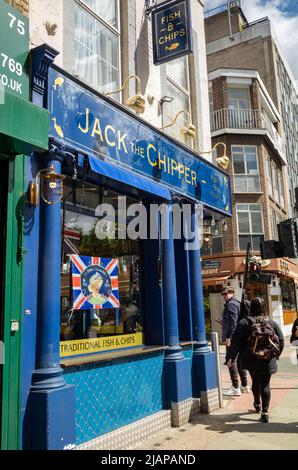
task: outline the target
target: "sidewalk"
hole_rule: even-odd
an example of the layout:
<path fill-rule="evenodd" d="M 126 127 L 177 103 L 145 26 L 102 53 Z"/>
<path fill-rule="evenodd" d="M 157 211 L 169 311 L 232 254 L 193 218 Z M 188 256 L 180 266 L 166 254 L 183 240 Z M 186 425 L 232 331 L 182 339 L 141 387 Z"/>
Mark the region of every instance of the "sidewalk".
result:
<path fill-rule="evenodd" d="M 259 422 L 260 415 L 256 414 L 252 405 L 253 399 L 251 394 L 243 394 L 239 397 L 224 397 L 224 407 L 211 415 L 200 415 L 197 420 L 180 428 L 172 428 L 152 438 L 142 442 L 132 449 L 153 450 L 298 450 L 298 368 L 295 351 L 289 347 L 287 340 L 287 345 L 279 362 L 279 372 L 272 377 L 271 388 L 272 395 L 270 407 L 270 423 L 264 424 Z M 223 391 L 231 386 L 226 366 L 222 366 Z M 221 354 L 221 365 L 224 361 L 224 354 Z"/>

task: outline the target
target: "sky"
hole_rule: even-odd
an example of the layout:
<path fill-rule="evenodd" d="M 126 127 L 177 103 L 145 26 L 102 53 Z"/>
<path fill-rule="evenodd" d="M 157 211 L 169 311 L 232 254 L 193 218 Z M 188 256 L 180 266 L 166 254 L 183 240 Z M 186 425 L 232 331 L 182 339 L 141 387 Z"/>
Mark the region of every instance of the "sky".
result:
<path fill-rule="evenodd" d="M 297 58 L 298 44 L 298 0 L 242 0 L 242 8 L 249 22 L 268 16 L 272 22 L 275 31 L 277 35 L 279 44 L 297 82 L 298 80 L 298 62 Z M 224 4 L 227 0 L 206 0 L 205 10 L 208 10 Z"/>

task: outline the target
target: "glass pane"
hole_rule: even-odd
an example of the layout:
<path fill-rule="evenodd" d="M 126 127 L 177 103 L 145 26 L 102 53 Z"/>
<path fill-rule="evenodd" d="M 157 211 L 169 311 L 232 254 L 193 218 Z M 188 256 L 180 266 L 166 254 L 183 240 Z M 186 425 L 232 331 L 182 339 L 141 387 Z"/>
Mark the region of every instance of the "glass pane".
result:
<path fill-rule="evenodd" d="M 66 206 L 63 239 L 63 271 L 61 275 L 61 341 L 117 335 L 128 334 L 142 331 L 143 327 L 141 299 L 141 278 L 140 249 L 139 240 L 119 240 L 116 233 L 116 240 L 109 238 L 101 240 L 97 237 L 96 230 L 98 219 L 95 215 L 96 207 L 101 203 L 112 204 L 116 215 L 117 214 L 118 194 L 109 190 L 105 191 L 92 185 L 87 184 L 74 191 L 67 200 Z M 119 262 L 119 290 L 120 308 L 108 308 L 89 310 L 85 309 L 79 310 L 73 310 L 72 283 L 69 261 L 70 254 L 76 254 L 84 256 L 94 256 L 102 258 L 117 258 Z M 72 185 L 69 178 L 65 185 L 65 195 L 69 195 Z M 91 296 L 99 297 L 98 291 L 94 290 L 90 283 Z M 127 206 L 137 201 L 127 196 L 126 201 Z M 114 225 L 114 230 L 118 231 L 122 229 L 111 220 Z M 127 217 L 125 230 L 129 221 Z"/>
<path fill-rule="evenodd" d="M 163 125 L 166 125 L 173 121 L 177 113 L 181 111 L 185 111 L 190 112 L 189 103 L 189 96 L 184 93 L 179 89 L 172 84 L 171 82 L 167 81 L 166 95 L 174 98 L 171 103 L 165 102 L 163 106 Z M 175 124 L 165 130 L 165 133 L 174 137 L 181 141 L 187 145 L 191 145 L 190 144 L 189 138 L 180 132 L 181 130 L 186 124 L 188 120 L 187 114 L 182 113 L 178 117 Z"/>
<path fill-rule="evenodd" d="M 256 251 L 254 252 L 260 251 L 260 243 L 264 241 L 264 236 L 252 236 L 252 251 Z"/>
<path fill-rule="evenodd" d="M 242 214 L 241 212 L 237 214 L 238 218 L 238 223 L 239 233 L 245 233 L 249 234 L 250 232 L 249 218 L 249 214 L 244 212 Z"/>
<path fill-rule="evenodd" d="M 247 170 L 247 174 L 254 175 L 258 175 L 258 170 L 257 159 L 255 155 L 246 155 L 246 162 Z"/>
<path fill-rule="evenodd" d="M 237 211 L 248 211 L 249 209 L 249 205 L 247 204 L 237 204 Z"/>
<path fill-rule="evenodd" d="M 245 174 L 245 164 L 243 155 L 235 154 L 233 154 L 233 158 L 234 172 L 236 174 Z"/>
<path fill-rule="evenodd" d="M 251 242 L 251 237 L 249 236 L 239 236 L 239 247 L 240 251 L 245 251 L 247 250 L 247 246 L 248 242 Z"/>
<path fill-rule="evenodd" d="M 262 212 L 262 205 L 260 204 L 250 204 L 249 206 L 249 210 L 252 212 Z"/>
<path fill-rule="evenodd" d="M 228 98 L 229 108 L 234 109 L 250 109 L 250 99 L 249 90 L 244 88 L 228 88 Z"/>
<path fill-rule="evenodd" d="M 87 4 L 97 15 L 101 17 L 112 25 L 118 27 L 117 1 L 118 0 L 83 0 L 83 2 Z"/>
<path fill-rule="evenodd" d="M 251 229 L 251 233 L 257 233 L 255 234 L 263 233 L 262 214 L 261 212 L 252 212 L 251 215 L 251 225 L 252 225 Z"/>
<path fill-rule="evenodd" d="M 118 88 L 119 82 L 119 40 L 118 36 L 110 31 L 81 7 L 76 4 L 75 13 L 75 71 L 79 78 L 96 88 L 102 92 L 114 90 Z"/>
<path fill-rule="evenodd" d="M 104 27 L 101 23 L 97 22 L 96 40 L 97 46 L 97 55 L 98 59 L 97 64 L 97 88 L 102 92 L 115 90 L 118 88 L 119 68 L 118 37 Z"/>
<path fill-rule="evenodd" d="M 166 72 L 169 77 L 176 82 L 186 90 L 190 89 L 189 88 L 188 83 L 188 61 L 186 56 L 185 56 L 183 57 L 182 57 L 167 63 L 166 66 Z"/>

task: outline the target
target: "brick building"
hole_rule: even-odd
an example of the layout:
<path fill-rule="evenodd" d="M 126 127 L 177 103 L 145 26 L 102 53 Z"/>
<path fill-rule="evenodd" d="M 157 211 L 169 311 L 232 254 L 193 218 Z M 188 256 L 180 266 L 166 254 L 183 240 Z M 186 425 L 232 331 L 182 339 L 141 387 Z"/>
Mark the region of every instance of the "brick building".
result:
<path fill-rule="evenodd" d="M 220 315 L 222 304 L 218 290 L 223 283 L 233 285 L 239 298 L 242 292 L 245 255 L 247 242 L 250 241 L 254 255 L 260 256 L 260 240 L 278 240 L 277 224 L 295 214 L 294 188 L 297 180 L 297 169 L 296 164 L 298 139 L 295 120 L 288 118 L 297 114 L 297 88 L 288 66 L 283 58 L 268 18 L 249 24 L 241 7 L 241 2 L 234 2 L 230 10 L 225 6 L 205 13 L 205 22 L 212 140 L 213 144 L 224 142 L 230 162 L 229 170 L 231 177 L 234 217 L 224 225 L 213 222 L 211 229 L 213 233 L 213 243 L 205 241 L 203 270 L 206 297 L 210 295 L 211 307 L 215 318 Z M 262 270 L 273 275 L 271 285 L 259 284 L 248 284 L 247 289 L 249 297 L 260 295 L 264 297 L 271 315 L 287 334 L 297 314 L 298 267 L 294 259 L 264 260 Z M 223 146 L 218 146 L 218 151 L 223 152 Z"/>

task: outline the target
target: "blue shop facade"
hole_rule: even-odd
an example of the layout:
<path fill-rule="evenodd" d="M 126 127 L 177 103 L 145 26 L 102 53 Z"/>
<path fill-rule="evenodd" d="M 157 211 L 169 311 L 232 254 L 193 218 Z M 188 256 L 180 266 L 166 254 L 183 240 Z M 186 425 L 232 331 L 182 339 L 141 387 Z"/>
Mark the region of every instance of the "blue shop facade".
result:
<path fill-rule="evenodd" d="M 230 177 L 223 171 L 163 134 L 115 101 L 95 92 L 53 64 L 56 52 L 44 45 L 32 51 L 32 101 L 50 112 L 49 150 L 42 154 L 31 154 L 26 163 L 26 185 L 35 180 L 39 189 L 38 205 L 27 203 L 25 222 L 24 309 L 23 338 L 22 440 L 24 449 L 68 449 L 94 441 L 101 449 L 102 440 L 124 428 L 129 441 L 130 425 L 167 413 L 173 425 L 179 426 L 188 419 L 194 402 L 199 399 L 211 402 L 218 393 L 215 358 L 206 341 L 200 256 L 199 247 L 188 251 L 184 240 L 173 237 L 173 204 L 192 204 L 189 232 L 195 227 L 197 202 L 201 202 L 206 210 L 220 217 L 232 216 Z M 168 237 L 162 238 L 160 216 L 156 217 L 156 235 L 130 239 L 124 236 L 133 218 L 128 211 L 124 217 L 122 208 L 141 203 L 149 211 L 150 206 L 163 204 L 168 212 L 167 225 Z M 101 222 L 103 203 L 113 208 L 116 219 L 109 219 L 109 215 Z M 57 189 L 54 177 L 48 190 L 49 174 L 60 175 Z M 63 177 L 63 193 L 59 194 L 59 183 Z M 116 236 L 102 237 L 105 231 Z"/>

